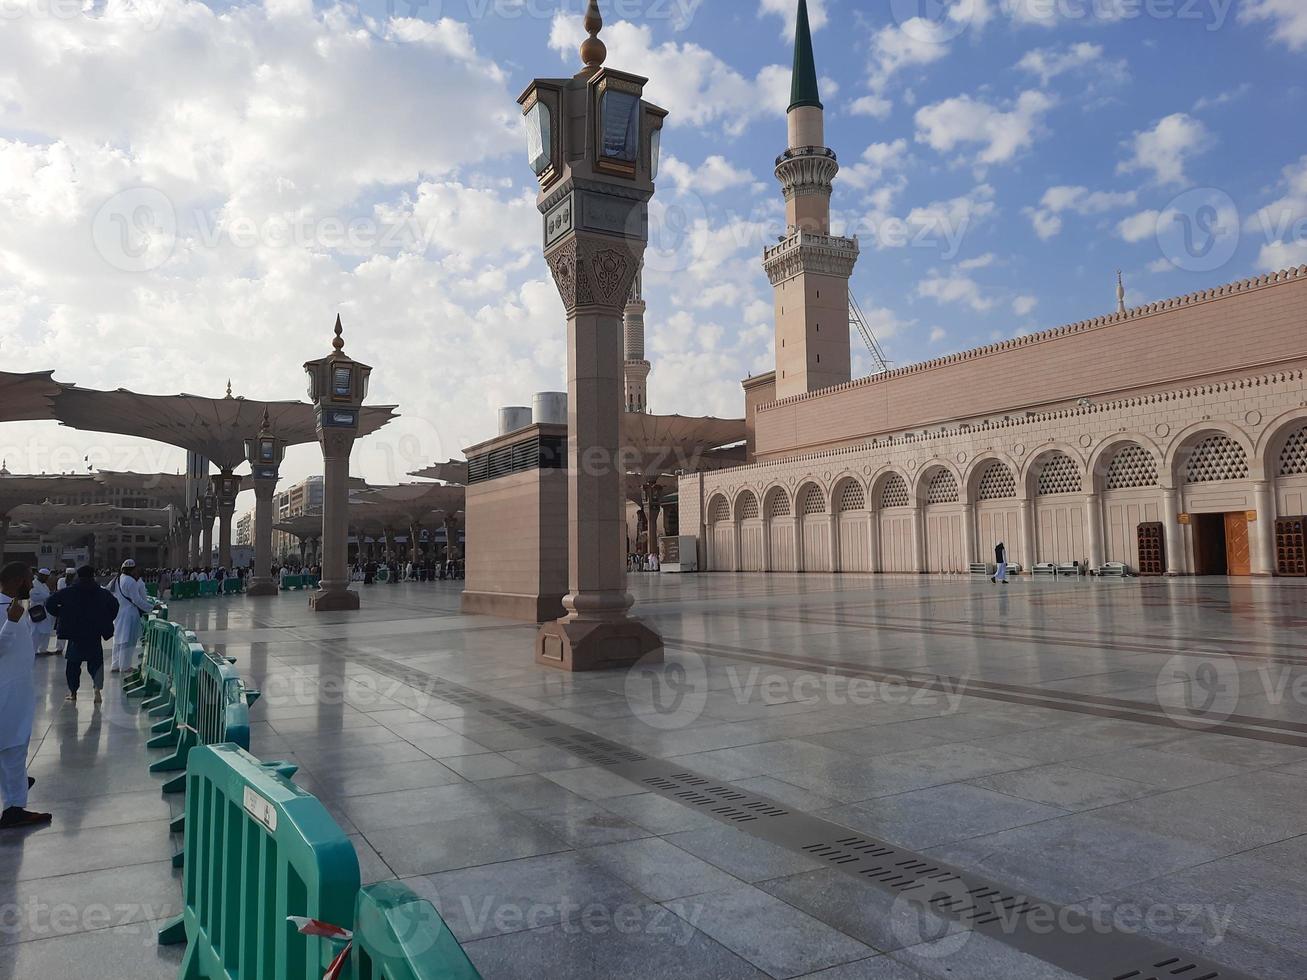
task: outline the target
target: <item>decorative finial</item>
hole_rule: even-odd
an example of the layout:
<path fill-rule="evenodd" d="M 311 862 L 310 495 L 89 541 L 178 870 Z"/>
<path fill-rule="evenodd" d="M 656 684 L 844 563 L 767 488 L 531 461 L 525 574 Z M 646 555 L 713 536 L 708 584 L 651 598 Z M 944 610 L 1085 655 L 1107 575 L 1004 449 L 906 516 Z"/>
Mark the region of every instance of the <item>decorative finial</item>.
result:
<path fill-rule="evenodd" d="M 232 394 L 232 386 L 231 379 L 229 378 L 226 385 L 226 393 L 225 397 L 229 399 L 233 397 Z"/>
<path fill-rule="evenodd" d="M 270 431 L 270 418 L 268 406 L 265 404 L 261 425 L 261 430 L 264 434 Z"/>
<path fill-rule="evenodd" d="M 340 317 L 338 313 L 334 327 L 335 337 L 333 341 L 333 348 L 338 352 L 343 352 L 344 347 L 343 334 L 343 329 Z"/>
<path fill-rule="evenodd" d="M 581 58 L 585 67 L 580 74 L 584 77 L 589 77 L 597 73 L 607 57 L 606 45 L 597 37 L 603 26 L 603 21 L 597 0 L 590 0 L 584 19 L 584 27 L 590 36 L 581 44 L 580 51 Z"/>
<path fill-rule="evenodd" d="M 1117 269 L 1117 289 L 1118 311 L 1120 313 L 1126 312 L 1125 299 L 1125 288 L 1123 282 L 1123 275 L 1122 270 Z"/>

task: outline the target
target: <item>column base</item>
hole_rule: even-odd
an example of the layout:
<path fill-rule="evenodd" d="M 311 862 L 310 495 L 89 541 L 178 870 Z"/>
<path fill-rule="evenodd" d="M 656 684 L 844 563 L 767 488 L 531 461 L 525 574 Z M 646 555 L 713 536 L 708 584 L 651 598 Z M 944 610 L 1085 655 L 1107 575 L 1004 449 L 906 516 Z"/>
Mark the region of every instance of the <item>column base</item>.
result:
<path fill-rule="evenodd" d="M 360 609 L 360 600 L 358 594 L 351 590 L 320 590 L 310 595 L 309 600 L 310 609 L 316 612 L 343 611 L 351 611 Z"/>
<path fill-rule="evenodd" d="M 535 660 L 537 664 L 571 672 L 579 672 L 629 668 L 638 662 L 651 664 L 663 662 L 663 643 L 660 637 L 640 620 L 626 619 L 611 621 L 584 621 L 563 619 L 544 624 L 537 634 L 535 644 Z"/>
<path fill-rule="evenodd" d="M 269 582 L 264 583 L 260 582 L 254 582 L 246 589 L 246 595 L 252 597 L 263 597 L 279 595 L 279 590 L 276 584 Z"/>

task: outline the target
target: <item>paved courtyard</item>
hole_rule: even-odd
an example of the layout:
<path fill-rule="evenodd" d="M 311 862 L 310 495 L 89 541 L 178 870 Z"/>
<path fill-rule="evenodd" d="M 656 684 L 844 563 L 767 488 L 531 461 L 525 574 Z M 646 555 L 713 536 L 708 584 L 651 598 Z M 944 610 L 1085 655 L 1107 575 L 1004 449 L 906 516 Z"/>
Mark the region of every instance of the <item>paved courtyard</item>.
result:
<path fill-rule="evenodd" d="M 1185 967 L 1190 955 L 1265 980 L 1303 980 L 1307 963 L 1307 582 L 1230 580 L 1018 581 L 1005 588 L 965 577 L 718 575 L 632 577 L 640 612 L 667 640 L 666 666 L 627 674 L 562 675 L 531 663 L 532 626 L 460 614 L 454 584 L 367 587 L 361 613 L 312 616 L 302 594 L 175 603 L 172 616 L 231 657 L 263 697 L 253 708 L 252 751 L 299 764 L 297 783 L 320 797 L 356 843 L 366 882 L 397 877 L 433 900 L 488 980 L 549 977 L 1098 978 L 1097 950 L 1138 949 L 1143 976 L 1228 976 Z M 0 841 L 0 977 L 175 977 L 179 951 L 156 949 L 152 932 L 180 903 L 163 800 L 137 718 L 112 691 L 104 706 L 63 704 L 62 660 L 37 663 L 46 685 L 34 736 L 33 807 L 55 811 L 53 828 Z M 997 909 L 970 931 L 906 898 L 911 889 L 959 880 Z M 1001 919 L 1032 904 L 1059 911 L 1054 930 Z"/>

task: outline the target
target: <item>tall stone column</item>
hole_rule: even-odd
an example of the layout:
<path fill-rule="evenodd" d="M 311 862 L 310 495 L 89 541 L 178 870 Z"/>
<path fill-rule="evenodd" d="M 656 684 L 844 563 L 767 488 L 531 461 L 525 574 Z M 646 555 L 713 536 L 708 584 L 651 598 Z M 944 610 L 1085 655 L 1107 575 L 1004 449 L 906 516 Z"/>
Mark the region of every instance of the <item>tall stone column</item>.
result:
<path fill-rule="evenodd" d="M 1104 555 L 1101 496 L 1096 493 L 1091 493 L 1086 496 L 1086 531 L 1088 538 L 1089 555 L 1088 559 L 1091 569 L 1097 569 L 1104 564 Z"/>
<path fill-rule="evenodd" d="M 212 566 L 213 560 L 213 533 L 214 517 L 206 514 L 202 523 L 200 565 L 206 569 Z"/>
<path fill-rule="evenodd" d="M 446 535 L 446 560 L 454 560 L 460 556 L 459 541 L 459 528 L 456 514 L 445 514 L 443 524 Z"/>
<path fill-rule="evenodd" d="M 272 551 L 273 516 L 276 484 L 276 479 L 254 479 L 255 502 L 254 535 L 255 553 L 253 573 L 247 594 L 252 597 L 278 595 L 279 589 L 271 574 L 273 556 Z"/>
<path fill-rule="evenodd" d="M 1182 527 L 1179 521 L 1179 492 L 1173 488 L 1163 488 L 1163 512 L 1167 575 L 1174 576 L 1184 574 L 1184 553 L 1182 533 Z"/>
<path fill-rule="evenodd" d="M 420 549 L 421 531 L 421 524 L 415 521 L 411 523 L 409 528 L 410 554 L 410 560 L 416 567 L 421 561 Z"/>
<path fill-rule="evenodd" d="M 1022 538 L 1020 560 L 1026 573 L 1032 574 L 1038 557 L 1037 539 L 1033 501 L 1027 497 L 1019 498 L 1019 504 Z"/>
<path fill-rule="evenodd" d="M 5 557 L 5 552 L 11 520 L 8 516 L 0 518 L 0 564 L 3 564 Z"/>
<path fill-rule="evenodd" d="M 229 498 L 221 496 L 218 503 L 218 565 L 230 570 L 232 566 L 232 525 L 235 508 L 235 497 Z"/>
<path fill-rule="evenodd" d="M 189 528 L 187 544 L 187 566 L 193 569 L 200 566 L 201 542 L 201 523 L 195 523 Z"/>
<path fill-rule="evenodd" d="M 926 570 L 925 529 L 924 510 L 920 502 L 915 502 L 913 508 L 911 522 L 913 567 L 916 574 L 923 574 Z"/>
<path fill-rule="evenodd" d="M 656 481 L 645 485 L 645 507 L 647 518 L 647 533 L 648 553 L 659 554 L 659 517 L 661 510 L 661 500 L 662 488 Z"/>
<path fill-rule="evenodd" d="M 1254 576 L 1271 576 L 1277 573 L 1274 533 L 1276 514 L 1274 497 L 1270 481 L 1257 479 L 1254 483 L 1254 502 L 1256 513 L 1256 520 L 1249 525 L 1252 540 L 1251 571 Z"/>
<path fill-rule="evenodd" d="M 878 510 L 869 510 L 868 533 L 869 559 L 870 568 L 873 573 L 883 573 L 883 564 L 881 556 L 880 537 L 880 514 Z"/>

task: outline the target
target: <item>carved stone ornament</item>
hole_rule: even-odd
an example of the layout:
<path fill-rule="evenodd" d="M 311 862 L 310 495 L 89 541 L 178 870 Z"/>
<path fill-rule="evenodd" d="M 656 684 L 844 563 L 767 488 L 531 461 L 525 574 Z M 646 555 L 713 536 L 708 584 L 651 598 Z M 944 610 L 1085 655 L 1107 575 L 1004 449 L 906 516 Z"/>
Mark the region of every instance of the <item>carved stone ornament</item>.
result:
<path fill-rule="evenodd" d="M 595 240 L 574 236 L 549 251 L 547 261 L 564 304 L 570 314 L 581 308 L 596 307 L 619 315 L 624 307 L 639 268 L 639 257 L 626 241 Z"/>

